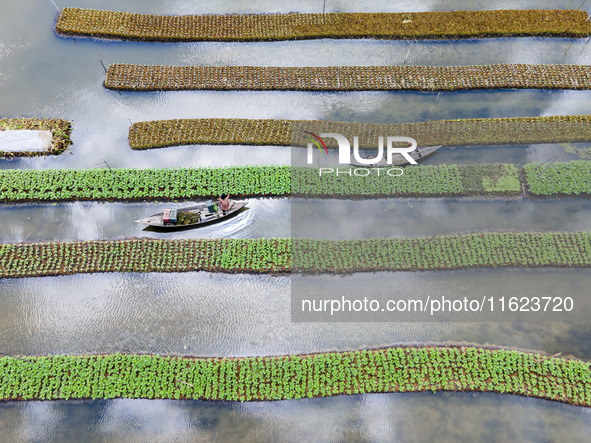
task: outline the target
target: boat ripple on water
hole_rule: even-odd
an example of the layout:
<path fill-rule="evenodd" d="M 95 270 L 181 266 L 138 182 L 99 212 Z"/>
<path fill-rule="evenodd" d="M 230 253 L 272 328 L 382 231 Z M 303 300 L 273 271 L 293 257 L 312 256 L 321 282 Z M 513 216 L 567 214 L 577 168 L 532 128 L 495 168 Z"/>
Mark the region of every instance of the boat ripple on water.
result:
<path fill-rule="evenodd" d="M 177 210 L 167 210 L 136 221 L 138 223 L 164 229 L 181 228 L 208 224 L 217 222 L 235 215 L 246 206 L 246 202 L 231 201 L 229 209 L 225 211 L 215 205 L 210 201 L 206 201 L 192 206 L 180 208 Z M 176 211 L 176 217 L 173 216 Z"/>

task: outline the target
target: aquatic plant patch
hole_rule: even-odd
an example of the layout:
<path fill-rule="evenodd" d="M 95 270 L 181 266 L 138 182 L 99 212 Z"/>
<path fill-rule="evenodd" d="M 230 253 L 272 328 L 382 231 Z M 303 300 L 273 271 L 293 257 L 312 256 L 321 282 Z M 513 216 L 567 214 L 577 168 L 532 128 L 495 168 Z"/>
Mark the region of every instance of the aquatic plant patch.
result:
<path fill-rule="evenodd" d="M 105 88 L 123 91 L 211 90 L 289 90 L 312 91 L 358 91 L 367 90 L 402 91 L 444 91 L 511 88 L 516 89 L 569 89 L 580 90 L 591 89 L 591 67 L 586 65 L 555 65 L 509 64 L 458 66 L 341 66 L 319 67 L 270 67 L 248 66 L 174 66 L 115 64 L 109 66 L 104 83 Z"/>
<path fill-rule="evenodd" d="M 331 273 L 342 274 L 358 272 L 446 270 L 477 268 L 516 267 L 587 267 L 591 265 L 591 232 L 567 233 L 529 233 L 481 233 L 413 238 L 390 238 L 358 240 L 274 239 L 163 240 L 141 239 L 102 241 L 0 244 L 0 278 L 13 278 L 105 272 L 183 272 L 198 271 L 240 273 L 259 273 L 282 274 L 291 272 L 304 273 Z"/>
<path fill-rule="evenodd" d="M 559 143 L 564 149 L 566 153 L 575 155 L 581 159 L 587 160 L 591 160 L 591 146 L 578 146 L 573 144 L 569 142 Z"/>
<path fill-rule="evenodd" d="M 0 130 L 27 130 L 50 131 L 52 136 L 52 143 L 50 149 L 42 151 L 32 151 L 23 149 L 22 151 L 4 151 L 0 150 L 0 157 L 29 157 L 49 155 L 58 155 L 64 152 L 72 143 L 70 137 L 72 129 L 72 125 L 69 121 L 58 119 L 11 118 L 0 119 Z"/>
<path fill-rule="evenodd" d="M 391 177 L 375 173 L 364 176 L 333 175 L 320 177 L 316 169 L 306 168 L 291 168 L 284 166 L 265 166 L 189 169 L 108 169 L 62 170 L 0 170 L 0 201 L 9 202 L 92 200 L 135 200 L 158 199 L 166 200 L 202 197 L 215 197 L 224 192 L 229 192 L 235 197 L 271 196 L 282 197 L 291 195 L 298 196 L 337 198 L 341 197 L 358 198 L 393 196 L 498 195 L 516 194 L 520 192 L 517 169 L 512 165 L 474 165 L 468 166 L 438 165 L 405 168 L 403 176 Z"/>
<path fill-rule="evenodd" d="M 591 196 L 591 161 L 579 160 L 577 161 L 552 163 L 548 164 L 532 163 L 524 166 L 528 194 L 539 197 L 558 196 L 576 196 L 587 197 Z"/>
<path fill-rule="evenodd" d="M 584 11 L 572 10 L 511 10 L 424 12 L 402 13 L 319 13 L 199 15 L 187 15 L 167 16 L 73 8 L 64 8 L 58 17 L 55 29 L 59 35 L 146 41 L 253 41 L 334 38 L 421 39 L 425 38 L 440 39 L 529 36 L 552 37 L 585 37 L 591 34 L 591 26 Z"/>
<path fill-rule="evenodd" d="M 527 196 L 569 196 L 590 197 L 589 162 L 580 161 L 555 163 L 548 166 L 535 164 L 525 165 L 523 178 L 516 166 L 509 164 L 462 165 L 423 165 L 392 169 L 394 176 L 388 175 L 389 168 L 344 168 L 320 175 L 319 170 L 314 168 L 279 166 L 253 166 L 218 168 L 145 169 L 23 170 L 9 169 L 0 170 L 0 202 L 70 201 L 85 200 L 103 201 L 168 200 L 215 197 L 227 191 L 237 198 L 264 196 L 272 197 L 365 198 L 402 197 L 484 196 L 520 195 L 522 184 L 528 187 Z"/>
<path fill-rule="evenodd" d="M 290 146 L 291 120 L 260 120 L 211 118 L 213 119 L 182 119 L 138 122 L 131 125 L 129 132 L 129 142 L 132 149 L 139 150 L 181 145 L 204 144 L 251 145 L 261 145 Z"/>
<path fill-rule="evenodd" d="M 428 238 L 415 238 L 344 240 L 337 241 L 310 239 L 293 240 L 292 273 L 334 273 L 341 274 L 357 272 L 447 270 L 479 268 L 516 267 L 591 267 L 591 232 L 569 233 L 538 233 L 534 232 L 518 233 L 486 232 L 481 233 L 435 236 Z"/>
<path fill-rule="evenodd" d="M 48 400 L 138 398 L 149 399 L 186 399 L 232 401 L 265 401 L 390 392 L 456 391 L 504 393 L 552 400 L 587 407 L 591 406 L 591 372 L 589 362 L 510 350 L 471 347 L 396 347 L 373 350 L 352 351 L 302 355 L 226 358 L 177 357 L 153 355 L 81 355 L 0 357 L 0 400 Z"/>
<path fill-rule="evenodd" d="M 177 272 L 206 271 L 211 272 L 280 274 L 289 272 L 291 249 L 291 243 L 286 239 L 209 239 L 173 240 L 132 239 L 128 240 L 6 244 L 0 244 L 0 277 L 27 277 L 105 272 Z"/>
<path fill-rule="evenodd" d="M 508 144 L 524 144 L 591 141 L 591 115 L 568 115 L 560 116 L 462 119 L 390 124 L 309 120 L 239 119 L 185 119 L 150 121 L 133 123 L 129 131 L 130 148 L 139 150 L 179 145 L 208 144 L 293 146 L 307 146 L 304 130 L 318 134 L 331 132 L 342 134 L 350 139 L 358 135 L 360 146 L 375 147 L 378 137 L 386 135 L 406 136 L 414 138 L 420 146 L 440 145 L 453 146 Z M 325 143 L 328 148 L 337 148 L 336 140 L 326 137 Z"/>
<path fill-rule="evenodd" d="M 310 168 L 292 168 L 292 196 L 326 198 L 367 198 L 390 197 L 408 197 L 412 196 L 429 197 L 452 195 L 456 196 L 479 195 L 485 196 L 502 195 L 518 195 L 521 191 L 518 171 L 514 165 L 509 164 L 487 165 L 443 165 L 428 165 L 415 167 L 395 168 L 390 171 L 394 174 L 404 173 L 399 176 L 388 176 L 389 168 L 373 169 L 344 167 L 320 174 L 319 170 Z"/>
<path fill-rule="evenodd" d="M 164 199 L 170 200 L 200 197 L 215 197 L 224 192 L 230 192 L 236 198 L 266 195 L 273 196 L 287 196 L 290 192 L 290 172 L 288 166 L 261 166 L 257 167 L 240 167 L 188 169 L 125 169 L 37 170 L 0 170 L 0 201 L 8 202 L 39 201 L 99 200 L 131 200 Z"/>

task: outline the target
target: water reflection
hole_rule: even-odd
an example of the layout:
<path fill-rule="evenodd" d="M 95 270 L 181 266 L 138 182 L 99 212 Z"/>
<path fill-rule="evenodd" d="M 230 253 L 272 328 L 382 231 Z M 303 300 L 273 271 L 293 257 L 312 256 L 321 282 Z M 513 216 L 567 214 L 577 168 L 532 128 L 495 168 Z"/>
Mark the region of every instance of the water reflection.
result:
<path fill-rule="evenodd" d="M 159 212 L 166 208 L 178 208 L 187 204 L 178 202 L 152 203 L 105 203 L 87 202 L 22 205 L 3 205 L 0 215 L 0 237 L 3 242 L 14 243 L 23 241 L 90 240 L 142 237 L 171 239 L 176 238 L 282 238 L 289 237 L 339 239 L 390 237 L 412 237 L 483 231 L 591 231 L 591 201 L 586 199 L 530 200 L 519 197 L 504 198 L 461 198 L 387 199 L 358 201 L 330 199 L 249 199 L 249 209 L 224 222 L 190 230 L 157 232 L 146 230 L 134 220 Z"/>
<path fill-rule="evenodd" d="M 584 231 L 591 230 L 591 202 L 585 199 L 531 200 L 518 197 L 487 199 L 390 199 L 353 201 L 349 200 L 301 199 L 294 199 L 291 206 L 292 236 L 302 238 L 346 239 L 391 237 L 413 237 L 484 231 Z"/>
<path fill-rule="evenodd" d="M 577 302 L 572 322 L 540 324 L 526 314 L 513 323 L 293 323 L 291 315 L 291 286 L 289 277 L 280 277 L 199 273 L 161 274 L 102 274 L 2 280 L 0 286 L 3 308 L 0 312 L 1 352 L 9 354 L 39 354 L 131 352 L 215 356 L 270 355 L 373 348 L 398 344 L 441 343 L 492 345 L 557 353 L 591 360 L 591 344 L 587 339 L 591 326 L 585 320 L 591 311 L 591 301 L 586 297 L 590 271 L 569 269 L 561 270 L 488 269 L 450 272 L 401 272 L 388 275 L 387 281 L 400 293 L 419 300 L 429 293 L 433 297 L 458 293 L 479 299 L 501 294 L 512 296 L 572 296 Z M 322 284 L 335 289 L 347 283 L 346 277 L 322 277 Z M 379 274 L 364 274 L 366 278 L 382 280 Z"/>
<path fill-rule="evenodd" d="M 156 203 L 108 203 L 82 202 L 54 204 L 4 205 L 0 211 L 0 237 L 3 242 L 35 241 L 116 239 L 134 237 L 171 238 L 261 238 L 288 237 L 290 233 L 289 199 L 249 199 L 248 210 L 220 223 L 187 230 L 158 232 L 145 230 L 146 225 L 135 224 L 135 220 L 160 212 L 167 208 L 179 208 L 191 203 L 174 202 Z"/>
<path fill-rule="evenodd" d="M 205 146 L 172 148 L 147 152 L 134 152 L 129 148 L 127 137 L 130 122 L 158 119 L 223 117 L 234 118 L 334 119 L 355 121 L 396 122 L 449 118 L 502 117 L 577 113 L 591 113 L 589 91 L 490 91 L 440 94 L 434 108 L 435 93 L 379 93 L 218 92 L 120 93 L 102 88 L 104 73 L 101 63 L 236 65 L 315 65 L 358 64 L 362 65 L 407 64 L 445 65 L 514 62 L 549 63 L 590 63 L 589 52 L 584 39 L 545 39 L 541 38 L 464 40 L 451 42 L 421 41 L 330 40 L 256 43 L 199 43 L 177 44 L 112 42 L 55 37 L 52 27 L 57 14 L 51 2 L 39 3 L 27 0 L 18 3 L 18 7 L 7 6 L 0 31 L 2 66 L 0 70 L 0 115 L 11 116 L 59 117 L 74 120 L 72 155 L 0 162 L 0 168 L 77 168 L 104 167 L 105 160 L 111 167 L 212 166 L 255 164 L 289 164 L 289 149 L 274 147 Z M 234 2 L 207 2 L 195 4 L 180 1 L 163 3 L 152 0 L 133 5 L 112 1 L 98 2 L 85 0 L 75 6 L 157 13 L 254 12 L 288 12 L 294 9 L 293 3 L 264 1 L 256 4 L 238 5 Z M 327 10 L 440 10 L 490 8 L 487 2 L 397 2 L 391 5 L 375 2 L 332 1 L 327 3 Z M 319 11 L 322 5 L 316 0 L 297 4 L 298 11 Z M 569 7 L 569 2 L 546 1 L 535 7 Z M 532 7 L 526 0 L 510 7 Z"/>
<path fill-rule="evenodd" d="M 376 394 L 277 402 L 246 403 L 147 400 L 63 401 L 0 404 L 0 426 L 6 441 L 86 441 L 90 442 L 201 441 L 400 441 L 410 442 L 439 441 L 586 441 L 591 429 L 591 410 L 550 401 L 498 394 L 466 393 L 450 393 Z"/>

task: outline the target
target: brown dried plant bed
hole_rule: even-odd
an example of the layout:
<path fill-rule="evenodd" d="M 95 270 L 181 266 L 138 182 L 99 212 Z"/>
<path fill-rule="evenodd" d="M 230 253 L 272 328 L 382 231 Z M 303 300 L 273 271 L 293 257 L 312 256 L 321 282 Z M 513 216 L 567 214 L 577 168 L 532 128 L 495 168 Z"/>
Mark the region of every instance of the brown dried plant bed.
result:
<path fill-rule="evenodd" d="M 269 67 L 247 66 L 176 66 L 115 64 L 109 66 L 104 83 L 105 88 L 124 91 L 213 90 L 289 90 L 312 91 L 360 91 L 364 90 L 401 91 L 444 91 L 490 89 L 571 89 L 578 90 L 591 89 L 591 65 L 556 65 L 510 64 L 457 66 L 344 66 L 318 67 Z"/>
<path fill-rule="evenodd" d="M 153 399 L 184 399 L 234 401 L 265 401 L 390 392 L 457 391 L 503 393 L 552 400 L 585 407 L 591 406 L 591 368 L 589 362 L 512 350 L 471 347 L 430 346 L 420 347 L 400 346 L 380 349 L 297 355 L 221 358 L 121 354 L 0 357 L 0 401 L 134 398 Z"/>
<path fill-rule="evenodd" d="M 51 130 L 53 141 L 51 148 L 45 151 L 0 151 L 0 157 L 29 157 L 51 155 L 58 155 L 64 152 L 72 143 L 70 137 L 72 126 L 71 122 L 60 119 L 46 119 L 24 118 L 6 118 L 0 120 L 0 130 Z"/>
<path fill-rule="evenodd" d="M 403 136 L 415 138 L 420 146 L 439 145 L 456 146 L 507 144 L 523 144 L 591 141 L 591 115 L 568 115 L 533 117 L 463 119 L 390 124 L 309 120 L 251 119 L 182 119 L 139 122 L 132 124 L 129 131 L 129 142 L 132 149 L 139 150 L 181 145 L 206 144 L 293 146 L 307 146 L 304 130 L 318 134 L 332 132 L 343 134 L 351 140 L 354 135 L 359 137 L 360 146 L 375 147 L 379 136 Z M 328 137 L 324 140 L 328 148 L 337 148 L 336 140 Z"/>
<path fill-rule="evenodd" d="M 446 270 L 507 267 L 591 267 L 591 232 L 514 233 L 481 233 L 427 237 L 353 240 L 284 239 L 217 239 L 165 240 L 143 239 L 34 243 L 0 244 L 0 278 L 34 277 L 104 272 L 185 272 L 198 271 L 260 274 L 313 273 L 345 274 L 358 272 Z"/>
<path fill-rule="evenodd" d="M 59 35 L 131 40 L 171 42 L 180 41 L 256 41 L 334 38 L 419 39 L 452 39 L 463 38 L 536 36 L 545 37 L 586 37 L 590 35 L 591 26 L 584 11 L 574 10 L 505 10 L 396 13 L 325 13 L 198 15 L 169 16 L 73 8 L 64 8 L 58 17 L 55 29 Z"/>

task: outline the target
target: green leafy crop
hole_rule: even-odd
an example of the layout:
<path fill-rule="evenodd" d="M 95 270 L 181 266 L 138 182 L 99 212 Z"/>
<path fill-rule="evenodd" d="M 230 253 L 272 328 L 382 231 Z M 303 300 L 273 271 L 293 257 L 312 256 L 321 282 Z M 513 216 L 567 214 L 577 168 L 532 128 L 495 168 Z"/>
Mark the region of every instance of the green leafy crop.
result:
<path fill-rule="evenodd" d="M 537 196 L 578 196 L 587 197 L 591 195 L 591 161 L 578 160 L 577 161 L 553 163 L 548 165 L 537 163 L 527 164 L 524 168 L 529 195 Z"/>
<path fill-rule="evenodd" d="M 134 398 L 157 399 L 200 399 L 230 401 L 256 401 L 281 400 L 387 392 L 450 391 L 472 391 L 504 393 L 548 399 L 587 407 L 591 406 L 591 370 L 589 362 L 545 356 L 518 351 L 485 349 L 473 347 L 399 347 L 371 350 L 302 355 L 232 358 L 165 357 L 157 355 L 100 355 L 17 357 L 0 357 L 0 400 L 45 400 Z"/>
<path fill-rule="evenodd" d="M 518 267 L 587 267 L 591 266 L 591 233 L 531 233 L 482 233 L 411 238 L 351 240 L 287 239 L 211 239 L 171 240 L 137 239 L 127 240 L 6 244 L 0 244 L 0 277 L 11 278 L 102 272 L 185 272 L 202 270 L 211 272 L 284 274 L 290 272 L 313 273 L 349 273 L 358 272 L 443 270 L 511 266 Z"/>

